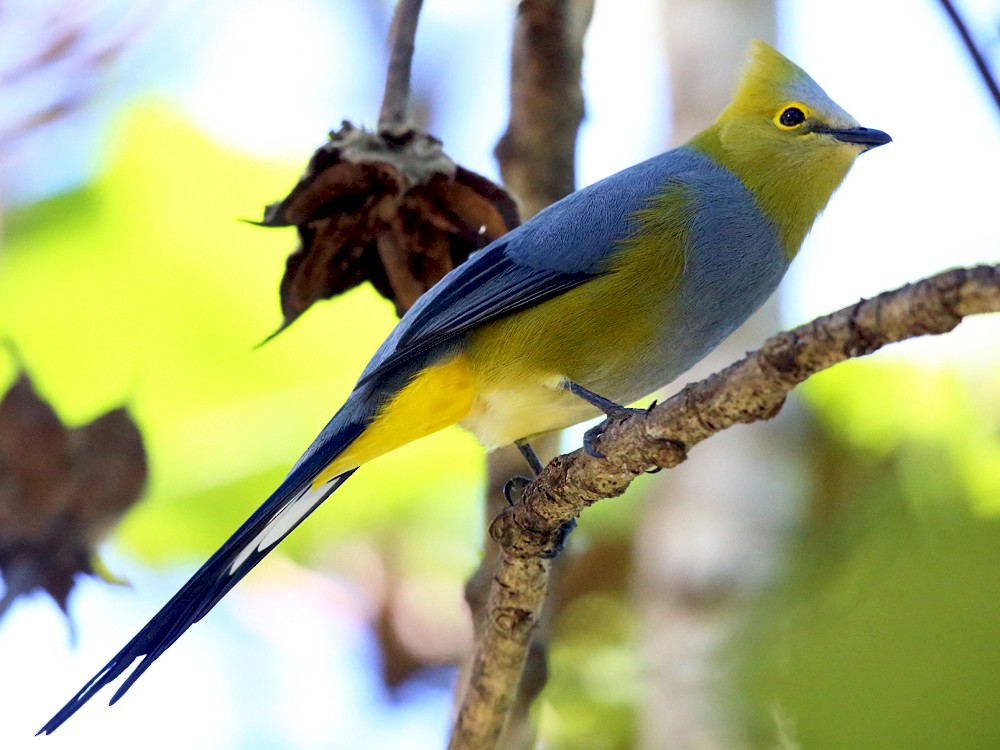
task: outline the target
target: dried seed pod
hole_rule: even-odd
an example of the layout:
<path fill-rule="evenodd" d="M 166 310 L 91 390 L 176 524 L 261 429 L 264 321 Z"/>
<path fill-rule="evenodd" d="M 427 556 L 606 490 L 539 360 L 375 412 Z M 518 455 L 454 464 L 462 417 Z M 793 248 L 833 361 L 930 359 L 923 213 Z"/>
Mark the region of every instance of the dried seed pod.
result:
<path fill-rule="evenodd" d="M 288 259 L 280 290 L 283 323 L 276 334 L 288 326 L 315 302 L 347 290 L 368 279 L 382 295 L 394 301 L 397 314 L 402 315 L 420 295 L 474 252 L 518 225 L 517 207 L 507 192 L 489 180 L 454 163 L 441 149 L 441 142 L 427 134 L 410 128 L 394 131 L 371 132 L 344 122 L 340 130 L 331 133 L 329 142 L 316 151 L 299 183 L 285 199 L 267 207 L 260 226 L 297 226 L 301 245 Z"/>

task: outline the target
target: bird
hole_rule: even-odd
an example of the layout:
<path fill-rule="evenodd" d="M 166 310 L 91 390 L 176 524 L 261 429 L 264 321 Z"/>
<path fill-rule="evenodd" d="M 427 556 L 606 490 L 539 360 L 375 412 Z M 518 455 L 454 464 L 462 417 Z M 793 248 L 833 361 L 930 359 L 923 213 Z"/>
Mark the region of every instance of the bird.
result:
<path fill-rule="evenodd" d="M 714 123 L 686 143 L 576 191 L 476 253 L 442 279 L 406 313 L 363 370 L 351 394 L 274 491 L 145 626 L 37 734 L 52 733 L 94 695 L 138 662 L 110 699 L 113 705 L 190 626 L 204 617 L 260 560 L 367 461 L 456 423 L 473 433 L 488 449 L 516 443 L 537 473 L 540 465 L 529 445 L 534 437 L 621 409 L 672 381 L 716 347 L 772 294 L 813 224 L 860 154 L 892 141 L 886 132 L 861 126 L 802 69 L 766 43 L 753 41 L 731 100 Z M 599 456 L 592 434 L 584 446 Z"/>

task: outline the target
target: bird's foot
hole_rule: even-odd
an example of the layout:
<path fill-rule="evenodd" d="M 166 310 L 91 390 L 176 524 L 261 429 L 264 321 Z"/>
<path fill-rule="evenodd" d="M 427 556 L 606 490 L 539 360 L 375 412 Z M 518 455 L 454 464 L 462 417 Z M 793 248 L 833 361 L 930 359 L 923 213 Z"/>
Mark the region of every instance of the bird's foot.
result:
<path fill-rule="evenodd" d="M 596 447 L 597 442 L 611 420 L 622 421 L 634 414 L 645 414 L 656 405 L 656 400 L 646 409 L 629 408 L 601 396 L 572 381 L 567 381 L 565 386 L 568 390 L 602 411 L 608 417 L 605 421 L 587 430 L 584 435 L 583 442 L 584 449 L 591 457 L 600 458 L 606 457 Z"/>
<path fill-rule="evenodd" d="M 503 493 L 508 504 L 512 506 L 521 499 L 527 486 L 531 483 L 532 479 L 528 477 L 517 475 L 508 480 L 504 486 Z M 526 439 L 514 441 L 518 449 L 527 462 L 535 477 L 539 476 L 544 466 Z"/>
<path fill-rule="evenodd" d="M 538 476 L 544 468 L 542 463 L 533 449 L 527 439 L 520 439 L 515 441 L 516 446 L 528 464 L 534 475 Z"/>
<path fill-rule="evenodd" d="M 570 533 L 576 528 L 577 522 L 575 518 L 561 526 L 552 546 L 544 551 L 540 556 L 546 559 L 553 559 L 559 555 L 564 549 Z"/>
<path fill-rule="evenodd" d="M 514 476 L 506 482 L 503 488 L 503 494 L 509 505 L 514 506 L 522 497 L 525 490 L 532 480 L 524 476 Z"/>

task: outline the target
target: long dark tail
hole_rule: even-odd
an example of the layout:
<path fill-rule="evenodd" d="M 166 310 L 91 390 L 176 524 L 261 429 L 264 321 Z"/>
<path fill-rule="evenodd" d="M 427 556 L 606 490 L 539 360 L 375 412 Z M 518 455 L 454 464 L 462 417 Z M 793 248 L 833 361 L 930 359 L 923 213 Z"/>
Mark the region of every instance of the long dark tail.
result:
<path fill-rule="evenodd" d="M 335 430 L 336 417 L 278 488 L 166 604 L 128 644 L 40 729 L 38 734 L 50 734 L 105 686 L 123 674 L 137 659 L 142 659 L 113 695 L 109 705 L 115 703 L 149 667 L 164 652 L 194 623 L 203 617 L 267 554 L 333 492 L 353 474 L 355 469 L 347 471 L 314 488 L 311 483 L 333 459 L 347 448 L 364 429 L 364 422 L 353 422 Z"/>

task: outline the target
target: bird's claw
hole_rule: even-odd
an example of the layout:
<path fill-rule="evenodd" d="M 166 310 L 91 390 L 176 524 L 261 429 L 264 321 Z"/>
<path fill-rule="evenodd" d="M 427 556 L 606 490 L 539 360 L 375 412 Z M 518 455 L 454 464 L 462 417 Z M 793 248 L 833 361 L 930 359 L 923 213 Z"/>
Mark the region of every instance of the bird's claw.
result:
<path fill-rule="evenodd" d="M 532 480 L 530 478 L 522 476 L 514 476 L 506 482 L 503 488 L 503 494 L 509 505 L 513 506 L 517 502 L 521 499 L 525 490 Z"/>
<path fill-rule="evenodd" d="M 569 391 L 603 412 L 608 417 L 605 421 L 589 429 L 584 433 L 583 446 L 587 454 L 595 458 L 605 458 L 604 454 L 597 450 L 596 443 L 610 420 L 623 421 L 633 414 L 640 414 L 645 415 L 656 406 L 656 399 L 645 409 L 628 408 L 596 393 L 571 380 L 565 380 L 562 385 Z"/>
<path fill-rule="evenodd" d="M 583 442 L 583 447 L 587 454 L 595 458 L 605 458 L 605 455 L 596 448 L 596 443 L 608 425 L 612 420 L 623 421 L 633 414 L 638 414 L 645 415 L 656 403 L 655 401 L 652 406 L 645 408 L 627 408 L 623 407 L 606 413 L 606 419 L 600 423 L 590 428 L 584 433 Z"/>
<path fill-rule="evenodd" d="M 598 459 L 605 458 L 604 454 L 597 450 L 596 446 L 596 442 L 603 432 L 606 422 L 604 421 L 595 426 L 585 431 L 583 438 L 583 447 L 587 454 Z"/>
<path fill-rule="evenodd" d="M 545 559 L 553 559 L 559 555 L 565 547 L 569 534 L 576 528 L 577 522 L 575 518 L 560 527 L 558 534 L 552 547 L 541 553 L 541 557 Z"/>

